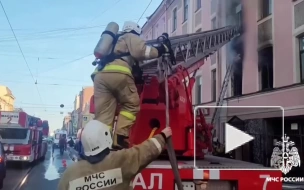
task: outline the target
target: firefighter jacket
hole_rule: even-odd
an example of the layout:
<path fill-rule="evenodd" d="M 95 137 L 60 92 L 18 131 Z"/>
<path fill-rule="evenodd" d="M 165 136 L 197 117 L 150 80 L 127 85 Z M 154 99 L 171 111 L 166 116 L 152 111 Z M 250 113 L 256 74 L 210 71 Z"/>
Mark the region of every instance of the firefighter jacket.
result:
<path fill-rule="evenodd" d="M 97 190 L 101 189 L 108 190 L 133 190 L 132 183 L 133 178 L 145 168 L 149 164 L 157 158 L 165 147 L 165 139 L 163 134 L 159 134 L 145 141 L 142 144 L 134 146 L 132 148 L 111 152 L 101 161 L 95 164 L 90 164 L 87 160 L 82 160 L 75 163 L 67 168 L 60 180 L 58 190 Z"/>
<path fill-rule="evenodd" d="M 132 67 L 135 63 L 135 60 L 140 61 L 152 59 L 159 57 L 159 53 L 157 49 L 151 46 L 146 46 L 145 41 L 141 39 L 138 35 L 131 33 L 126 33 L 119 37 L 114 50 L 114 54 L 119 55 L 123 53 L 130 53 L 130 55 L 129 56 L 125 56 L 119 59 L 115 59 L 113 62 L 109 63 L 103 68 L 101 72 L 108 72 L 123 73 L 131 76 L 132 78 Z M 92 80 L 98 71 L 98 67 L 97 67 L 91 76 Z"/>

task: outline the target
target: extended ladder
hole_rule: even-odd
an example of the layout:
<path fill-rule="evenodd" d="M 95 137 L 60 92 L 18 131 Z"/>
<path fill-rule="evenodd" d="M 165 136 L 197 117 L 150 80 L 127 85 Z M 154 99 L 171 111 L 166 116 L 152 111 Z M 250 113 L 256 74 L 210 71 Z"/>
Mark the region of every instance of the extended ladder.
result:
<path fill-rule="evenodd" d="M 177 64 L 172 67 L 172 75 L 175 69 L 180 65 L 187 69 L 194 67 L 196 63 L 205 58 L 206 58 L 218 50 L 227 43 L 239 33 L 239 27 L 230 26 L 214 30 L 197 33 L 177 36 L 169 38 L 171 42 L 172 48 L 175 55 L 176 60 Z M 158 74 L 158 64 L 159 58 L 151 61 L 146 62 L 140 65 L 144 75 L 154 76 Z M 156 45 L 158 44 L 157 40 L 151 40 L 146 42 L 146 44 L 151 45 Z"/>
<path fill-rule="evenodd" d="M 226 27 L 220 29 L 204 32 L 187 35 L 183 35 L 170 38 L 171 46 L 173 52 L 171 55 L 164 55 L 160 58 L 153 61 L 150 61 L 140 65 L 144 75 L 153 76 L 164 77 L 165 81 L 166 100 L 166 126 L 169 126 L 169 109 L 168 78 L 167 78 L 170 74 L 174 74 L 175 69 L 176 69 L 180 66 L 190 71 L 188 73 L 195 71 L 200 68 L 198 63 L 199 61 L 207 57 L 218 50 L 227 43 L 234 37 L 238 34 L 238 27 Z M 182 183 L 178 170 L 178 167 L 174 150 L 171 137 L 167 142 L 168 144 L 168 153 L 171 165 L 173 170 L 176 183 L 179 190 L 184 190 Z M 149 45 L 158 45 L 160 40 L 153 40 L 146 43 Z M 169 56 L 172 56 L 173 53 L 177 64 L 171 65 Z M 144 80 L 146 84 L 150 82 L 149 77 Z M 190 70 L 191 67 L 194 70 Z"/>
<path fill-rule="evenodd" d="M 215 111 L 214 109 L 213 115 L 211 120 L 211 124 L 213 125 L 217 117 L 219 116 L 220 112 L 221 109 L 218 109 L 219 107 L 223 105 L 224 100 L 226 92 L 227 92 L 229 81 L 230 81 L 232 72 L 234 67 L 234 63 L 230 63 L 228 66 L 224 79 L 220 93 L 218 100 L 216 104 Z"/>

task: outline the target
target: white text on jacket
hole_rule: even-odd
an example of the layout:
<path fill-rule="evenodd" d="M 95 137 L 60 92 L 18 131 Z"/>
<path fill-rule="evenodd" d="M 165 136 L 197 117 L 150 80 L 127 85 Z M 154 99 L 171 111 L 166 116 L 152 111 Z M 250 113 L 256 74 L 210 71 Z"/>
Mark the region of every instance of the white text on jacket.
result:
<path fill-rule="evenodd" d="M 123 183 L 121 168 L 117 168 L 115 169 L 109 170 L 102 172 L 97 173 L 74 180 L 69 182 L 69 190 L 94 190 L 106 188 L 119 184 Z"/>

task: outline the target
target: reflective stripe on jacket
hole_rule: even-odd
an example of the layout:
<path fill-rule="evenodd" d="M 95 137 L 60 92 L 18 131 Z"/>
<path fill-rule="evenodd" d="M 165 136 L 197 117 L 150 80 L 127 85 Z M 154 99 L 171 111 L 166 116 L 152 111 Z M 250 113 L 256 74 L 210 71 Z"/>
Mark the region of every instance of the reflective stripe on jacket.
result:
<path fill-rule="evenodd" d="M 146 60 L 153 59 L 158 57 L 158 51 L 155 47 L 147 46 L 145 41 L 140 38 L 139 36 L 132 33 L 127 33 L 119 37 L 119 38 L 115 47 L 114 52 L 117 55 L 129 52 L 131 56 L 125 56 L 120 59 L 116 59 L 112 62 L 107 64 L 102 70 L 101 72 L 116 72 L 126 74 L 131 76 L 132 78 L 132 66 L 134 65 L 135 61 L 135 60 L 140 61 Z M 94 77 L 98 72 L 97 67 L 91 75 L 92 81 Z"/>

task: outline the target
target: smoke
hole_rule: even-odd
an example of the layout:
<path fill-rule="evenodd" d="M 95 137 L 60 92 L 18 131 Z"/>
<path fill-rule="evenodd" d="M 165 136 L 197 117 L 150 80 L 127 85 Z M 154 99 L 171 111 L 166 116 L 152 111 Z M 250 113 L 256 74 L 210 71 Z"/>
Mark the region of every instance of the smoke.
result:
<path fill-rule="evenodd" d="M 226 3 L 226 21 L 227 25 L 238 26 L 240 27 L 240 35 L 234 38 L 228 46 L 227 51 L 228 60 L 228 64 L 235 64 L 234 67 L 234 74 L 241 75 L 242 75 L 243 64 L 244 54 L 244 37 L 243 35 L 245 31 L 244 18 L 242 6 L 242 0 L 227 0 Z"/>

